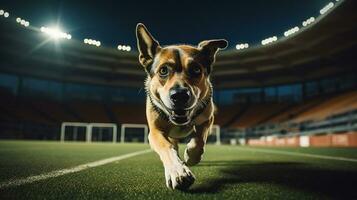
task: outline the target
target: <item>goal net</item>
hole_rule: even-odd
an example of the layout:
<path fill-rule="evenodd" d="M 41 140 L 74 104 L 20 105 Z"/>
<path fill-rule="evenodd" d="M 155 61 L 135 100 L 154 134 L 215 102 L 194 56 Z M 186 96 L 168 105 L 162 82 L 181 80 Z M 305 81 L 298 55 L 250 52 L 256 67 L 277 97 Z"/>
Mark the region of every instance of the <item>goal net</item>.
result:
<path fill-rule="evenodd" d="M 88 142 L 97 141 L 112 141 L 113 143 L 117 142 L 117 125 L 112 123 L 90 123 L 70 122 L 63 122 L 61 126 L 60 140 L 63 142 L 66 141 L 84 141 Z"/>
<path fill-rule="evenodd" d="M 122 124 L 121 127 L 121 136 L 120 134 L 121 140 L 120 138 L 121 143 L 130 142 L 141 142 L 148 143 L 148 126 L 145 124 Z"/>

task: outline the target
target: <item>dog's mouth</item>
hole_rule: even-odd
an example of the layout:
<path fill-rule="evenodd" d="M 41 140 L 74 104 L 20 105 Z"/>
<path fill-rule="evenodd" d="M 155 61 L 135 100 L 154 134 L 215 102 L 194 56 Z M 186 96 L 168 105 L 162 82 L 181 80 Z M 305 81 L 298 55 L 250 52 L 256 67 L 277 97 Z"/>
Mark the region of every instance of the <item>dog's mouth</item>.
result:
<path fill-rule="evenodd" d="M 176 125 L 187 125 L 191 120 L 189 116 L 190 116 L 190 112 L 189 110 L 179 109 L 173 109 L 175 110 L 170 110 L 170 116 L 169 114 L 170 121 Z"/>
<path fill-rule="evenodd" d="M 191 106 L 193 107 L 183 109 L 169 108 L 165 105 L 161 99 L 158 100 L 160 101 L 158 101 L 162 108 L 160 109 L 164 109 L 171 123 L 178 126 L 183 126 L 189 124 L 191 121 L 192 112 L 193 112 L 195 106 Z"/>

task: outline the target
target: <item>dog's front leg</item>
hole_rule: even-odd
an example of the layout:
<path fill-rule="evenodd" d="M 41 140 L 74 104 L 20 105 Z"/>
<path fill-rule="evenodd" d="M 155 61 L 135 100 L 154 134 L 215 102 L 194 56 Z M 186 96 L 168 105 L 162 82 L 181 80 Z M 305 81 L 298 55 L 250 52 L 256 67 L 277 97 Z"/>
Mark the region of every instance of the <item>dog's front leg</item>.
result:
<path fill-rule="evenodd" d="M 193 183 L 195 179 L 194 175 L 190 170 L 180 159 L 178 155 L 178 150 L 176 144 L 172 143 L 168 138 L 164 136 L 162 132 L 155 130 L 157 131 L 152 131 L 149 135 L 149 141 L 152 149 L 157 152 L 164 166 L 165 170 L 165 174 L 166 184 L 168 188 L 173 189 L 178 189 L 183 190 L 189 188 Z"/>
<path fill-rule="evenodd" d="M 213 116 L 212 118 L 200 125 L 196 127 L 196 132 L 193 136 L 190 141 L 187 145 L 187 147 L 185 150 L 184 156 L 185 162 L 188 166 L 192 166 L 197 164 L 201 161 L 203 153 L 204 153 L 204 148 L 205 144 L 213 123 Z"/>

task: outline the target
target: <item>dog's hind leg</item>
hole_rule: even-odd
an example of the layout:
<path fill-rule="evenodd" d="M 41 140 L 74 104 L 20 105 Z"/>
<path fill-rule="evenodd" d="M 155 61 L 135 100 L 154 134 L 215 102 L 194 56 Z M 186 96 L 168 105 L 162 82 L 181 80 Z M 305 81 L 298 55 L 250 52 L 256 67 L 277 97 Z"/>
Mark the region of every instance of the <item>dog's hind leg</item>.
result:
<path fill-rule="evenodd" d="M 203 153 L 204 153 L 204 148 L 207 138 L 209 134 L 214 121 L 212 116 L 209 120 L 198 126 L 196 126 L 196 132 L 193 136 L 188 144 L 187 143 L 187 148 L 185 149 L 184 158 L 185 162 L 188 166 L 192 166 L 197 164 L 201 161 Z"/>
<path fill-rule="evenodd" d="M 165 174 L 166 184 L 168 188 L 173 189 L 178 189 L 183 190 L 187 189 L 194 183 L 195 179 L 194 175 L 190 170 L 181 160 L 178 155 L 178 147 L 176 141 L 170 141 L 163 133 L 156 129 L 154 130 L 151 129 L 151 133 L 149 135 L 149 141 L 151 146 L 154 151 L 158 153 L 163 163 L 165 170 Z"/>

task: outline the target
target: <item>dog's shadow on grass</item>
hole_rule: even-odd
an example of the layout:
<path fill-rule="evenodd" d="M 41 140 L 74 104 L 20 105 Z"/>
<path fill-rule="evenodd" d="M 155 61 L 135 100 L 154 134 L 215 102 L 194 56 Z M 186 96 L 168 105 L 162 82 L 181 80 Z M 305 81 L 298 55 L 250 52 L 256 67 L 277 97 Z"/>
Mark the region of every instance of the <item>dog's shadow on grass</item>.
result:
<path fill-rule="evenodd" d="M 295 162 L 259 162 L 261 163 L 246 161 L 206 161 L 199 165 L 198 168 L 203 167 L 218 166 L 222 168 L 219 177 L 207 180 L 206 182 L 196 186 L 185 192 L 192 193 L 217 193 L 224 190 L 226 186 L 247 183 L 268 183 L 280 185 L 303 191 L 326 195 L 332 197 L 339 198 L 344 197 L 357 199 L 356 185 L 357 181 L 357 170 L 351 170 L 350 171 L 340 170 L 324 169 L 323 166 L 312 165 Z"/>

